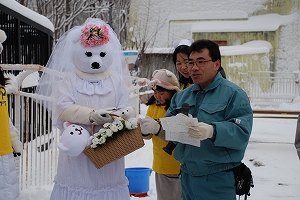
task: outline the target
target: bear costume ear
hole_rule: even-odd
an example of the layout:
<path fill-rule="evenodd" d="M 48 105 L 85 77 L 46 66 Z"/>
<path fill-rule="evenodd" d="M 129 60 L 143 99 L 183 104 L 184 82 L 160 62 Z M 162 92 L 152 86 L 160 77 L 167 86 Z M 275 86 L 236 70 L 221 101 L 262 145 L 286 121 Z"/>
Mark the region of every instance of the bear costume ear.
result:
<path fill-rule="evenodd" d="M 65 129 L 72 124 L 69 122 L 65 122 L 64 121 L 63 126 Z"/>
<path fill-rule="evenodd" d="M 70 41 L 74 44 L 80 41 L 81 31 L 81 29 L 79 28 L 75 29 L 74 30 L 74 31 L 69 32 L 69 37 Z"/>

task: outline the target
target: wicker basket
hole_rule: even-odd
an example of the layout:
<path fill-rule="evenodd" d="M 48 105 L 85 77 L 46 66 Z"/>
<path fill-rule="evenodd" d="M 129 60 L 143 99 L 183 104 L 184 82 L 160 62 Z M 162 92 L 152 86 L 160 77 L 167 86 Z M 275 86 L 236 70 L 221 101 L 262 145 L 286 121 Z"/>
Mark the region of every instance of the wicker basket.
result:
<path fill-rule="evenodd" d="M 90 147 L 90 145 L 85 148 L 83 152 L 92 162 L 95 166 L 95 167 L 99 169 L 105 165 L 110 163 L 133 152 L 134 151 L 144 146 L 144 142 L 142 136 L 140 126 L 137 128 L 129 131 L 125 131 L 117 136 L 118 137 L 112 140 L 108 143 L 99 147 L 95 148 Z"/>

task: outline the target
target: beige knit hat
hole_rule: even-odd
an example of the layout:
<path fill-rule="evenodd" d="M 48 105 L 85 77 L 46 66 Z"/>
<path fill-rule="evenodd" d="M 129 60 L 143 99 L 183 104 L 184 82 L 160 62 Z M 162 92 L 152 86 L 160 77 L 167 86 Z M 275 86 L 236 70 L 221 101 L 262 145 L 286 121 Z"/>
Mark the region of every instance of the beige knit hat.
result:
<path fill-rule="evenodd" d="M 180 91 L 179 87 L 179 83 L 177 77 L 171 71 L 164 69 L 158 69 L 160 70 L 156 70 L 153 72 L 151 81 L 149 82 L 149 86 L 150 86 L 155 89 L 156 89 L 156 86 L 160 86 L 161 87 L 169 90 L 173 90 Z"/>

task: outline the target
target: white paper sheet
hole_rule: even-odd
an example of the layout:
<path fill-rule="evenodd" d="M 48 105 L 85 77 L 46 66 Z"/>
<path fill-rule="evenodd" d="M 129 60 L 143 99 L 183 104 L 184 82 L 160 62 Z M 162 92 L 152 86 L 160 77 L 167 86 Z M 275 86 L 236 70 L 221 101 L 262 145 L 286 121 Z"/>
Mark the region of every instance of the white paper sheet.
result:
<path fill-rule="evenodd" d="M 198 123 L 198 122 L 197 118 L 192 118 L 178 115 L 178 116 L 169 117 L 161 118 L 160 119 L 162 126 L 162 127 L 165 131 L 165 139 L 169 141 L 174 141 L 195 146 L 200 147 L 200 140 L 191 138 L 188 135 L 188 124 L 193 124 Z"/>

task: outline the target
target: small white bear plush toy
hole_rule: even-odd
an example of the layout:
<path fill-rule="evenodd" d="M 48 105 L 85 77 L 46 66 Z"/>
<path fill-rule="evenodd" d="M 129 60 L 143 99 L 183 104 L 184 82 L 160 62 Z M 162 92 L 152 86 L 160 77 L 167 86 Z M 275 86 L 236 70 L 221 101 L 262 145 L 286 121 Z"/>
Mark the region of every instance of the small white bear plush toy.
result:
<path fill-rule="evenodd" d="M 129 107 L 126 107 L 122 109 L 117 110 L 111 114 L 113 114 L 116 115 L 134 124 L 137 124 L 138 123 L 138 119 L 136 118 L 136 114 L 135 109 L 131 106 L 127 106 Z"/>
<path fill-rule="evenodd" d="M 75 124 L 71 124 L 68 122 L 64 122 L 63 126 L 65 128 L 62 134 L 60 140 L 60 142 L 57 147 L 69 156 L 77 156 L 81 154 L 85 148 L 87 146 L 91 144 L 92 142 L 92 138 L 93 138 L 87 130 L 81 126 Z"/>
<path fill-rule="evenodd" d="M 126 107 L 122 109 L 117 110 L 114 112 L 112 113 L 114 114 L 120 117 L 121 117 L 126 120 L 133 118 L 135 118 L 136 113 L 134 108 L 131 106 L 127 106 L 129 107 Z"/>

